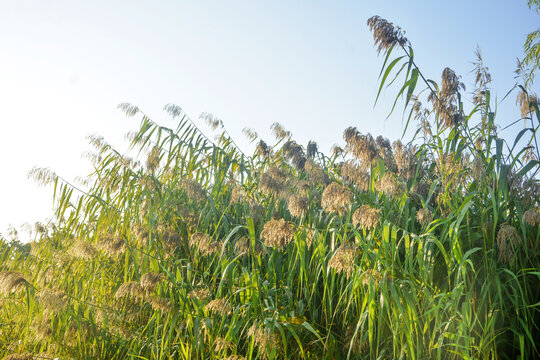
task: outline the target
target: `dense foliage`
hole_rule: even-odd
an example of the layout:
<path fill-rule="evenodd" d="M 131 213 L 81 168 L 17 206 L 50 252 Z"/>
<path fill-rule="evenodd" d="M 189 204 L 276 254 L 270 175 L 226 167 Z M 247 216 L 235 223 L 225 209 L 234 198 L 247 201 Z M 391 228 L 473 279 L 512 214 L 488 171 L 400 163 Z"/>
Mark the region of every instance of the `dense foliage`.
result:
<path fill-rule="evenodd" d="M 9 359 L 55 358 L 98 359 L 285 359 L 528 359 L 539 357 L 540 292 L 539 233 L 536 131 L 540 118 L 537 104 L 522 88 L 519 96 L 525 128 L 512 145 L 498 137 L 488 84 L 491 79 L 479 56 L 476 66 L 477 82 L 473 96 L 474 108 L 466 113 L 462 103 L 463 84 L 453 71 L 445 68 L 441 84 L 425 79 L 414 63 L 413 50 L 401 31 L 385 20 L 374 16 L 369 21 L 379 52 L 385 56 L 380 85 L 403 82 L 397 97 L 404 97 L 406 125 L 420 125 L 409 145 L 366 134 L 351 126 L 344 131 L 344 146 L 325 156 L 312 141 L 303 148 L 280 124 L 273 124 L 276 144 L 267 144 L 249 129 L 246 133 L 257 147 L 252 156 L 243 155 L 218 119 L 207 113 L 202 116 L 220 135 L 214 143 L 205 136 L 178 106 L 168 105 L 164 108 L 178 123 L 176 130 L 157 125 L 136 107 L 124 103 L 120 107 L 127 115 L 141 118 L 140 130 L 130 136 L 132 151 L 146 158 L 143 164 L 117 152 L 101 138 L 92 136 L 94 173 L 79 185 L 71 184 L 47 169 L 34 169 L 30 175 L 44 184 L 54 184 L 56 211 L 55 223 L 35 225 L 36 241 L 28 244 L 0 239 L 0 356 Z M 420 83 L 427 87 L 416 93 Z"/>

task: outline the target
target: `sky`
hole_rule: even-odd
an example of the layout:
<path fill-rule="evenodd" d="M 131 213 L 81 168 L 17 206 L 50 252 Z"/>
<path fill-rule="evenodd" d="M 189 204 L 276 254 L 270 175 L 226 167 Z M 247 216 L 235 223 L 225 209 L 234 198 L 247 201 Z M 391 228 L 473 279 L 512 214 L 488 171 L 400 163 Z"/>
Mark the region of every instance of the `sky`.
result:
<path fill-rule="evenodd" d="M 522 46 L 527 34 L 539 27 L 540 15 L 528 9 L 525 0 L 434 1 L 430 0 L 342 1 L 299 0 L 153 1 L 0 0 L 0 234 L 6 236 L 8 226 L 44 221 L 52 216 L 52 188 L 39 186 L 26 176 L 34 166 L 48 167 L 69 181 L 91 172 L 90 162 L 80 155 L 91 148 L 85 136 L 98 133 L 120 150 L 127 146 L 123 135 L 138 128 L 139 120 L 125 117 L 115 106 L 126 101 L 137 106 L 158 123 L 172 127 L 176 125 L 162 109 L 168 103 L 179 105 L 192 119 L 201 124 L 199 113 L 209 112 L 222 119 L 227 129 L 245 151 L 253 150 L 241 130 L 246 127 L 256 130 L 263 139 L 272 140 L 270 125 L 278 121 L 303 145 L 314 139 L 325 153 L 335 144 L 343 144 L 342 131 L 349 126 L 394 140 L 400 137 L 403 127 L 400 111 L 385 119 L 397 88 L 390 88 L 374 108 L 378 77 L 383 58 L 378 57 L 366 21 L 377 14 L 403 28 L 415 51 L 415 60 L 426 77 L 439 81 L 442 70 L 448 66 L 460 74 L 469 91 L 473 88 L 472 62 L 477 44 L 493 77 L 492 91 L 499 100 L 513 87 L 516 58 L 523 57 Z M 503 126 L 519 119 L 513 94 L 498 106 L 497 121 Z"/>

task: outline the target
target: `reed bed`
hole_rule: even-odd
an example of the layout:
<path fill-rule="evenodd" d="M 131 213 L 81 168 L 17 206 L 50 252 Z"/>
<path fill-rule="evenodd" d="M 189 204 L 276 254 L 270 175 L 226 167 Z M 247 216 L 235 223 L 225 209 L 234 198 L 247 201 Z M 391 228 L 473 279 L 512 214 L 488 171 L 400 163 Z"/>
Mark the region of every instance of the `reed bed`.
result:
<path fill-rule="evenodd" d="M 445 69 L 440 84 L 424 78 L 414 61 L 413 49 L 401 30 L 380 17 L 368 20 L 379 52 L 385 57 L 381 73 L 381 90 L 389 83 L 401 84 L 396 100 L 403 97 L 406 126 L 417 124 L 419 129 L 409 143 L 369 135 L 352 126 L 344 130 L 344 146 L 334 148 L 330 157 L 320 152 L 315 141 L 302 147 L 282 125 L 273 124 L 274 143 L 265 142 L 252 130 L 245 130 L 256 148 L 252 155 L 243 154 L 226 131 L 221 121 L 208 113 L 201 116 L 218 133 L 216 141 L 209 140 L 178 106 L 168 104 L 164 110 L 179 123 L 175 130 L 158 125 L 133 104 L 119 105 L 126 115 L 140 120 L 139 131 L 129 135 L 134 160 L 121 154 L 101 138 L 92 136 L 94 173 L 74 185 L 47 169 L 33 169 L 30 175 L 41 183 L 54 185 L 55 221 L 34 226 L 35 241 L 26 245 L 3 237 L 0 241 L 0 358 L 9 359 L 494 359 L 531 359 L 540 357 L 540 262 L 536 132 L 540 119 L 537 101 L 524 87 L 517 88 L 525 127 L 512 145 L 498 136 L 488 85 L 491 79 L 479 55 L 473 109 L 466 113 L 462 103 L 464 86 L 452 69 Z"/>

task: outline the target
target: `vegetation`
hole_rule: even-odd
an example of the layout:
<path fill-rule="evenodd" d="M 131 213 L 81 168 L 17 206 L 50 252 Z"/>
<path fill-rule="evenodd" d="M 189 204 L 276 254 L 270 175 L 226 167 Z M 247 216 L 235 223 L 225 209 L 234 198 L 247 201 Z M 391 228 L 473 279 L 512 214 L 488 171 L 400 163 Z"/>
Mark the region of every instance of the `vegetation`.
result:
<path fill-rule="evenodd" d="M 8 359 L 57 358 L 96 359 L 454 359 L 530 359 L 539 357 L 540 319 L 540 244 L 537 173 L 539 166 L 536 139 L 540 115 L 536 101 L 522 88 L 519 97 L 525 127 L 511 144 L 498 136 L 489 88 L 490 77 L 478 52 L 473 110 L 465 111 L 462 101 L 464 86 L 452 69 L 444 69 L 441 84 L 426 79 L 415 64 L 413 51 L 400 29 L 378 16 L 368 20 L 379 52 L 385 56 L 380 86 L 402 83 L 395 101 L 404 98 L 405 130 L 416 123 L 418 128 L 409 144 L 364 134 L 352 126 L 344 131 L 344 148 L 335 147 L 330 157 L 320 152 L 315 141 L 301 147 L 279 123 L 272 126 L 277 142 L 270 146 L 249 129 L 246 133 L 257 147 L 252 157 L 242 154 L 219 120 L 207 113 L 202 116 L 220 134 L 215 143 L 206 137 L 178 106 L 168 105 L 164 108 L 179 124 L 175 130 L 158 125 L 136 107 L 125 103 L 119 106 L 127 115 L 141 118 L 140 130 L 130 136 L 132 151 L 147 158 L 143 164 L 117 152 L 101 138 L 92 136 L 94 173 L 79 188 L 46 169 L 34 169 L 30 174 L 42 184 L 53 184 L 56 207 L 55 224 L 36 224 L 36 241 L 28 244 L 0 239 L 0 356 Z"/>

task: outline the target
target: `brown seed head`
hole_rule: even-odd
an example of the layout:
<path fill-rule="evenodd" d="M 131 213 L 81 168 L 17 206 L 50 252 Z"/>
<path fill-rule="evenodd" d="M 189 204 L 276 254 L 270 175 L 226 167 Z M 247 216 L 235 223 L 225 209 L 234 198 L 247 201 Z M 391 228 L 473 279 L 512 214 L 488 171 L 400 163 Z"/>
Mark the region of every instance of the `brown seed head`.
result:
<path fill-rule="evenodd" d="M 82 240 L 78 240 L 73 246 L 71 249 L 70 253 L 75 257 L 80 259 L 85 260 L 91 261 L 93 259 L 97 256 L 97 252 L 95 248 L 90 244 Z"/>
<path fill-rule="evenodd" d="M 326 212 L 333 213 L 337 213 L 341 216 L 347 212 L 351 204 L 352 198 L 352 192 L 346 187 L 336 182 L 333 182 L 325 188 L 323 192 L 321 204 L 323 208 Z"/>
<path fill-rule="evenodd" d="M 370 174 L 366 171 L 362 170 L 361 166 L 353 161 L 349 160 L 343 163 L 341 167 L 341 174 L 343 178 L 347 183 L 354 184 L 358 190 L 364 191 L 368 191 L 370 185 L 371 179 Z"/>
<path fill-rule="evenodd" d="M 150 297 L 149 302 L 152 307 L 155 311 L 160 311 L 164 313 L 167 313 L 171 311 L 172 307 L 172 302 L 168 299 L 160 297 Z"/>
<path fill-rule="evenodd" d="M 521 245 L 522 241 L 518 233 L 514 227 L 508 224 L 502 224 L 497 235 L 497 241 L 498 253 L 499 261 L 507 263 L 510 263 L 514 258 L 518 245 Z"/>
<path fill-rule="evenodd" d="M 261 233 L 261 237 L 264 241 L 264 244 L 268 247 L 272 247 L 277 249 L 280 251 L 284 250 L 287 246 L 293 239 L 295 231 L 294 225 L 290 224 L 283 219 L 277 220 L 271 220 L 266 223 Z"/>
<path fill-rule="evenodd" d="M 144 297 L 144 291 L 139 282 L 134 281 L 130 281 L 123 284 L 119 287 L 115 294 L 115 298 L 117 299 L 124 298 L 132 298 L 139 299 Z"/>
<path fill-rule="evenodd" d="M 375 228 L 379 221 L 379 217 L 380 209 L 376 209 L 367 205 L 363 205 L 355 211 L 352 218 L 352 222 L 354 226 L 359 226 L 360 228 L 369 230 Z"/>
<path fill-rule="evenodd" d="M 329 179 L 327 174 L 320 165 L 319 165 L 312 160 L 308 159 L 305 164 L 304 168 L 306 172 L 308 180 L 312 185 L 316 186 L 320 184 L 325 186 L 329 183 Z"/>
<path fill-rule="evenodd" d="M 224 298 L 220 298 L 222 299 L 215 299 L 209 302 L 205 307 L 206 310 L 211 313 L 216 313 L 220 314 L 224 316 L 228 314 L 232 311 L 232 307 L 228 304 L 226 299 Z"/>
<path fill-rule="evenodd" d="M 162 274 L 158 274 L 151 272 L 149 272 L 141 276 L 140 283 L 141 287 L 147 292 L 151 292 L 155 289 L 156 285 L 164 279 L 164 275 Z"/>
<path fill-rule="evenodd" d="M 524 212 L 522 219 L 524 223 L 529 225 L 532 226 L 537 226 L 540 222 L 540 209 L 536 208 L 532 208 Z"/>
<path fill-rule="evenodd" d="M 24 277 L 21 273 L 14 271 L 2 271 L 0 274 L 0 293 L 6 294 L 6 295 L 11 293 L 16 292 L 24 287 L 28 283 Z"/>
<path fill-rule="evenodd" d="M 66 304 L 65 295 L 61 292 L 46 288 L 40 291 L 38 295 L 39 303 L 42 306 L 46 309 L 56 313 L 62 309 Z"/>
<path fill-rule="evenodd" d="M 292 216 L 299 217 L 300 217 L 307 211 L 309 203 L 307 197 L 303 195 L 294 194 L 289 197 L 288 202 L 288 208 Z"/>
<path fill-rule="evenodd" d="M 328 266 L 336 271 L 336 273 L 340 273 L 344 272 L 348 278 L 354 273 L 354 261 L 356 254 L 356 248 L 354 244 L 348 243 L 344 243 L 337 249 L 329 261 Z"/>
<path fill-rule="evenodd" d="M 369 18 L 367 22 L 368 25 L 373 34 L 375 44 L 377 47 L 377 51 L 379 54 L 382 50 L 384 54 L 392 47 L 397 44 L 401 46 L 406 46 L 408 42 L 407 38 L 404 36 L 404 32 L 399 27 L 395 27 L 393 24 L 382 18 L 378 16 L 374 16 Z"/>
<path fill-rule="evenodd" d="M 431 223 L 433 217 L 431 211 L 427 208 L 422 208 L 418 210 L 416 216 L 417 220 L 422 226 L 426 226 L 427 224 Z"/>

